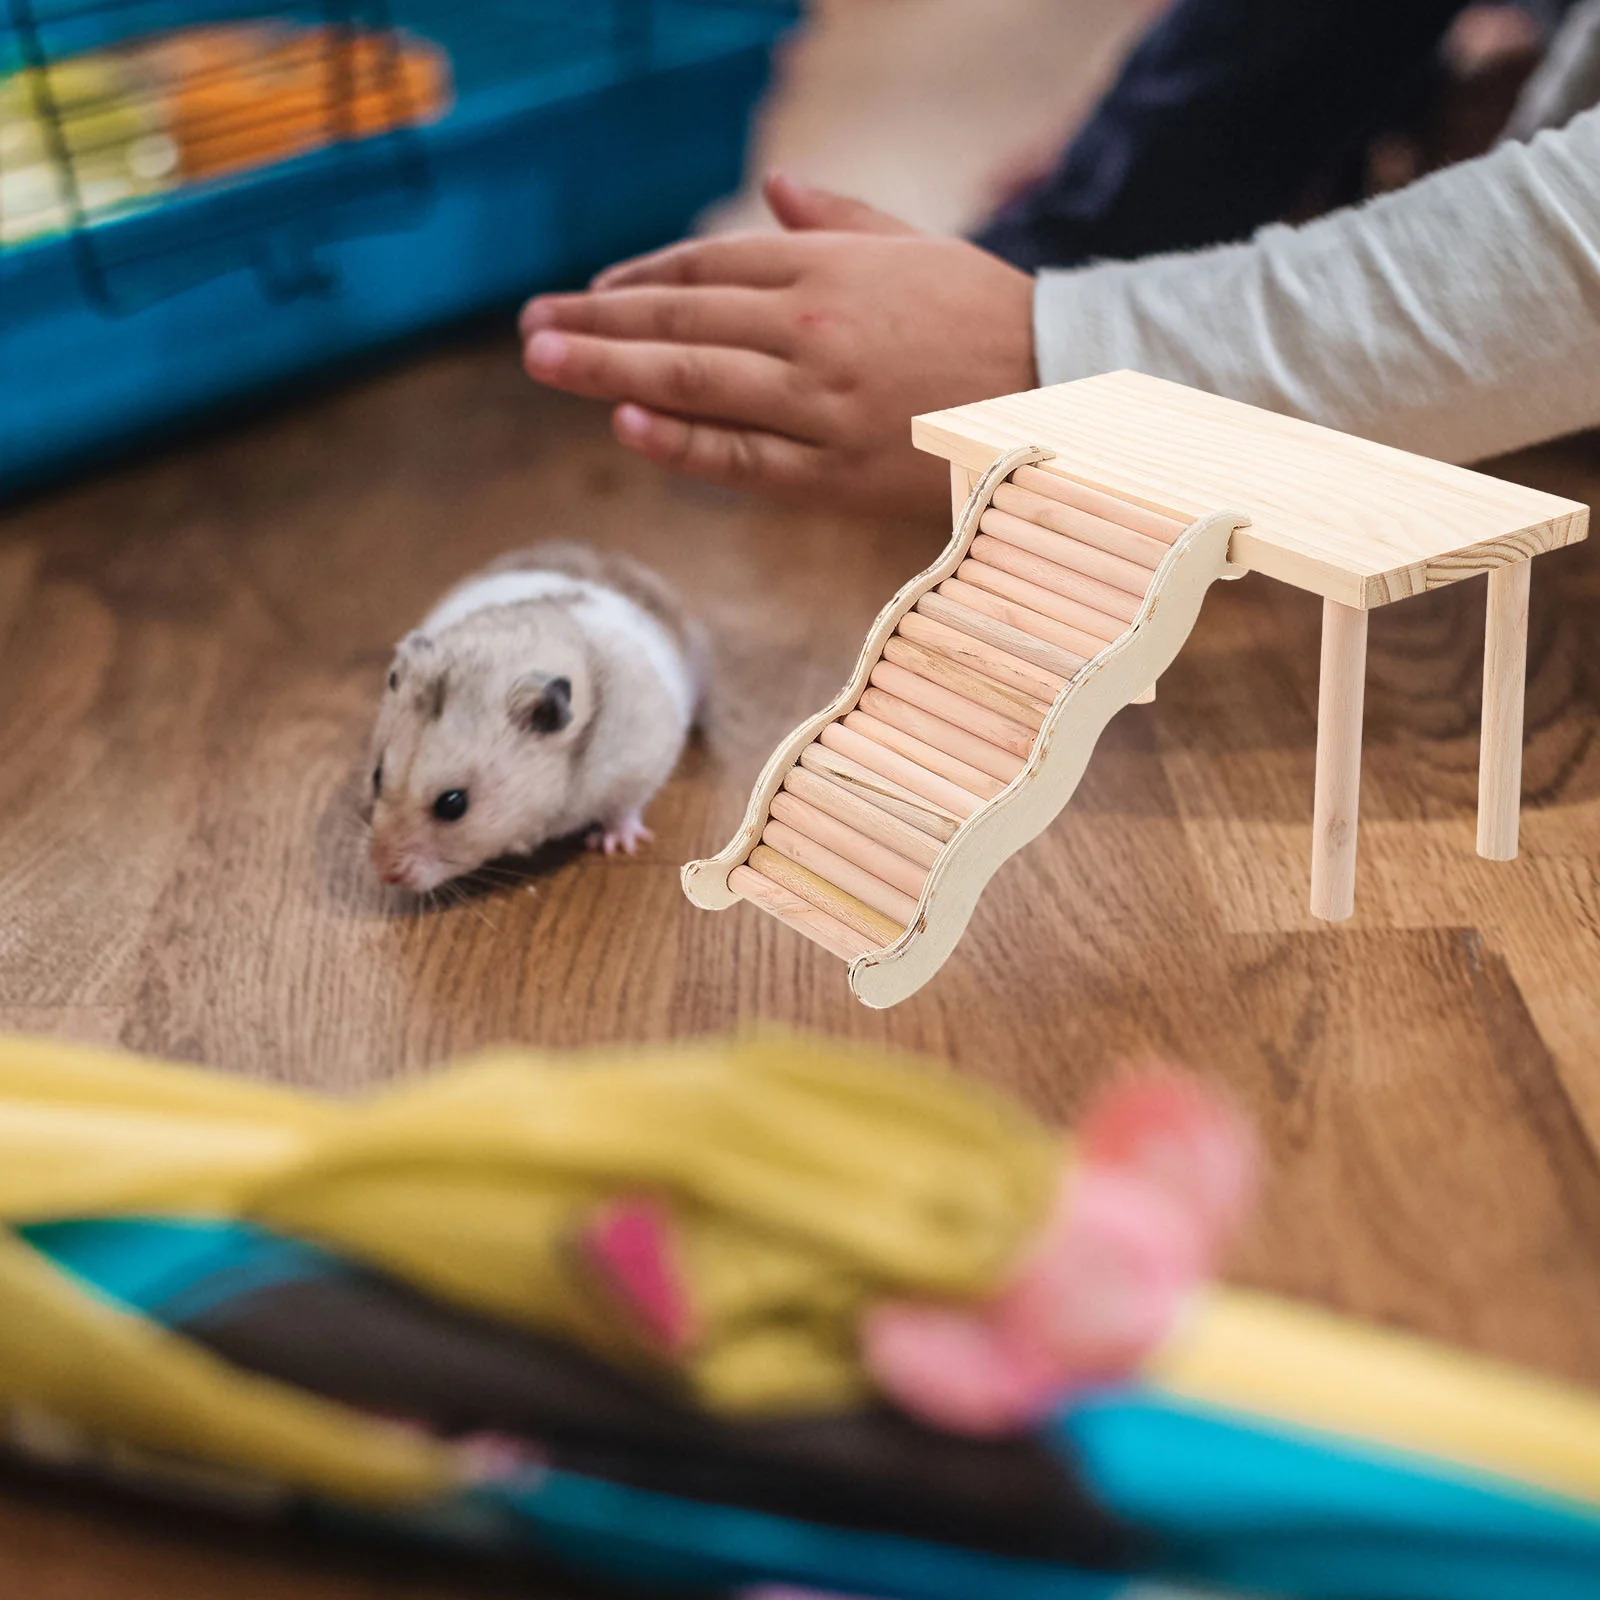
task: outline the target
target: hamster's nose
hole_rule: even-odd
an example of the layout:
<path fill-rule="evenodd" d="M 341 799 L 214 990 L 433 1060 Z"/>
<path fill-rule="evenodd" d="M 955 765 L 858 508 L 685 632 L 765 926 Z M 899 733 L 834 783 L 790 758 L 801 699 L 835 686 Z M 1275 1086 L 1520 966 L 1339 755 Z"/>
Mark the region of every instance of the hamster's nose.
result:
<path fill-rule="evenodd" d="M 403 856 L 398 852 L 375 841 L 370 850 L 370 857 L 374 870 L 382 883 L 391 886 L 401 885 L 406 881 L 407 873 Z"/>

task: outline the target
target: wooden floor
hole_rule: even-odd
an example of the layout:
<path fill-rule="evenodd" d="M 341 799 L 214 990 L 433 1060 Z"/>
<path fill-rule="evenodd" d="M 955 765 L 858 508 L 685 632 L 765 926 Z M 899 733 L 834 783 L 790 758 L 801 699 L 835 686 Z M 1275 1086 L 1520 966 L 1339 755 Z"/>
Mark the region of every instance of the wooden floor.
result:
<path fill-rule="evenodd" d="M 1067 1119 L 1118 1061 L 1161 1054 L 1223 1079 L 1257 1115 L 1272 1155 L 1269 1204 L 1234 1269 L 1245 1280 L 1600 1385 L 1600 743 L 1593 642 L 1600 634 L 1600 550 L 1579 546 L 1535 566 L 1523 856 L 1495 866 L 1472 853 L 1482 580 L 1378 611 L 1372 623 L 1358 911 L 1347 926 L 1314 926 L 1306 916 L 1318 615 L 1315 601 L 1261 578 L 1218 587 L 1157 701 L 1115 719 L 1073 804 L 1044 838 L 1002 870 L 944 972 L 903 1008 L 879 1015 L 850 1000 L 841 965 L 754 911 L 696 912 L 679 893 L 677 865 L 726 841 L 770 746 L 838 688 L 880 603 L 939 548 L 944 530 L 781 511 L 670 481 L 611 446 L 602 413 L 527 385 L 504 338 L 486 337 L 306 407 L 17 510 L 0 522 L 0 1026 L 89 1038 L 294 1083 L 346 1091 L 404 1076 L 494 1039 L 558 1048 L 781 1022 L 929 1052 Z M 357 814 L 368 722 L 392 642 L 454 577 L 535 534 L 582 537 L 648 558 L 700 600 L 720 651 L 712 728 L 650 811 L 657 842 L 638 860 L 566 856 L 522 887 L 419 915 L 374 883 Z M 56 1600 L 200 1600 L 200 1596 L 439 1597 L 481 1590 L 258 1541 L 239 1552 L 213 1531 L 198 1548 L 171 1521 L 72 1508 L 60 1495 L 15 1480 L 0 1489 L 0 1591 Z M 1505 470 L 1577 498 L 1600 499 L 1600 446 L 1590 439 L 1522 459 Z"/>

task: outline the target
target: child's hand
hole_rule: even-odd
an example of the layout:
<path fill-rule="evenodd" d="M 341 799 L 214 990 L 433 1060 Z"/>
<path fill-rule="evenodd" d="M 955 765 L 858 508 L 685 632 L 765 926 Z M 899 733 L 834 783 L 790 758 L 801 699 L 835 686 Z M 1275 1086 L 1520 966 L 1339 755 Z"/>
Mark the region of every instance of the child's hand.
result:
<path fill-rule="evenodd" d="M 961 239 L 927 237 L 867 206 L 775 177 L 766 186 L 767 199 L 788 232 L 717 237 L 687 242 L 609 269 L 584 293 L 535 297 L 521 314 L 525 366 L 534 379 L 574 393 L 617 402 L 612 421 L 619 441 L 665 466 L 710 481 L 842 508 L 901 513 L 947 506 L 948 468 L 910 446 L 912 415 L 1033 386 L 1032 278 Z"/>

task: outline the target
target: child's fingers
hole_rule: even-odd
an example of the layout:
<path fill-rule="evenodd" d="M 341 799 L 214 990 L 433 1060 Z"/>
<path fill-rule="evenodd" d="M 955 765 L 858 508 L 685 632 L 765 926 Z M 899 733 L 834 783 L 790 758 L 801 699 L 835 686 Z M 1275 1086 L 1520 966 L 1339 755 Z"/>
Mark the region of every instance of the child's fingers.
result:
<path fill-rule="evenodd" d="M 679 285 L 741 285 L 760 288 L 789 287 L 799 275 L 794 239 L 782 234 L 751 234 L 717 236 L 685 241 L 605 269 L 592 280 L 591 289 L 610 289 L 648 284 Z"/>
<path fill-rule="evenodd" d="M 806 433 L 815 421 L 797 395 L 794 369 L 781 359 L 759 352 L 721 347 L 610 339 L 541 329 L 528 343 L 524 352 L 525 368 L 535 380 L 588 398 L 636 402 L 646 407 L 682 416 L 703 417 L 747 427 L 797 434 Z"/>
<path fill-rule="evenodd" d="M 527 303 L 518 322 L 525 341 L 544 328 L 623 339 L 638 339 L 688 345 L 719 345 L 787 355 L 793 344 L 793 320 L 780 296 L 764 290 L 736 287 L 705 289 L 650 286 L 583 293 L 541 296 Z"/>
<path fill-rule="evenodd" d="M 783 494 L 815 489 L 823 478 L 827 452 L 817 446 L 772 433 L 664 415 L 631 403 L 618 406 L 613 415 L 613 427 L 618 441 L 663 466 L 718 485 Z"/>

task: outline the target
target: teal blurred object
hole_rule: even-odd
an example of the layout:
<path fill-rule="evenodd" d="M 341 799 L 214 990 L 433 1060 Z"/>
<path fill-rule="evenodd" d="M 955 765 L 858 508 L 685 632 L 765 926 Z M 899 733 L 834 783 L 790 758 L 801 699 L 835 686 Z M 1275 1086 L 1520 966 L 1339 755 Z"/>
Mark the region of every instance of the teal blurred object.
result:
<path fill-rule="evenodd" d="M 702 207 L 739 184 L 749 118 L 767 81 L 771 49 L 798 9 L 782 0 L 395 0 L 394 4 L 274 5 L 267 0 L 0 0 L 0 72 L 19 88 L 18 68 L 49 66 L 52 86 L 64 61 L 173 30 L 264 21 L 358 30 L 430 44 L 448 56 L 454 101 L 443 120 L 333 141 L 310 153 L 196 186 L 159 186 L 98 212 L 73 204 L 72 184 L 57 184 L 63 213 L 56 231 L 17 236 L 15 170 L 24 132 L 68 178 L 84 178 L 85 155 L 47 116 L 42 137 L 18 119 L 19 95 L 0 95 L 0 386 L 0 496 L 13 495 L 170 433 L 218 408 L 539 290 L 577 282 L 604 263 L 679 237 Z M 152 130 L 125 125 L 119 138 L 148 137 Z"/>

